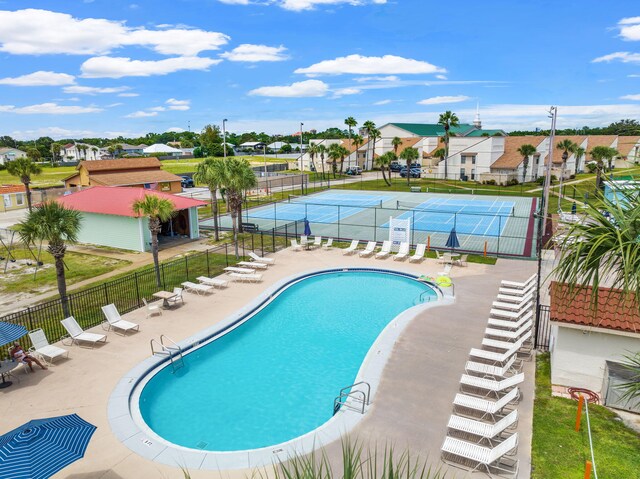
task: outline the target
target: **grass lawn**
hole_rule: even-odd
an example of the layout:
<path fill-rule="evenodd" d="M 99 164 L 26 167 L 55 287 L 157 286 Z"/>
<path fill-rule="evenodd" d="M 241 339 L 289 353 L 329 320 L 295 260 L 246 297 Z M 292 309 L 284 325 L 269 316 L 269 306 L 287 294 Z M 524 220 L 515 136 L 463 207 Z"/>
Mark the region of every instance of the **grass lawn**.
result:
<path fill-rule="evenodd" d="M 537 358 L 536 387 L 536 397 L 534 407 L 532 457 L 532 479 L 560 478 L 565 479 L 583 479 L 585 462 L 590 459 L 589 445 L 585 414 L 583 414 L 580 433 L 574 430 L 577 406 L 577 401 L 551 396 L 550 363 L 549 354 L 544 354 Z M 640 435 L 625 426 L 614 413 L 602 406 L 589 405 L 589 409 L 595 459 L 599 477 L 610 479 L 628 479 L 640 477 Z"/>
<path fill-rule="evenodd" d="M 0 273 L 0 292 L 7 293 L 32 293 L 36 294 L 56 289 L 57 283 L 53 257 L 43 249 L 41 257 L 44 266 L 39 268 L 36 275 L 26 272 L 34 266 L 23 265 L 19 269 L 7 270 L 7 273 L 1 273 L 4 269 L 4 261 Z M 65 274 L 68 285 L 106 273 L 129 264 L 130 262 L 99 256 L 68 252 L 65 256 L 65 263 L 67 267 Z M 26 249 L 11 250 L 15 258 L 19 260 L 30 260 L 33 264 L 35 261 Z M 10 265 L 18 263 L 9 263 Z"/>
<path fill-rule="evenodd" d="M 41 174 L 33 176 L 31 187 L 36 188 L 63 186 L 63 179 L 70 176 L 75 172 L 75 167 L 59 167 L 43 166 Z M 16 177 L 11 175 L 5 170 L 0 170 L 0 184 L 21 184 L 20 180 Z"/>

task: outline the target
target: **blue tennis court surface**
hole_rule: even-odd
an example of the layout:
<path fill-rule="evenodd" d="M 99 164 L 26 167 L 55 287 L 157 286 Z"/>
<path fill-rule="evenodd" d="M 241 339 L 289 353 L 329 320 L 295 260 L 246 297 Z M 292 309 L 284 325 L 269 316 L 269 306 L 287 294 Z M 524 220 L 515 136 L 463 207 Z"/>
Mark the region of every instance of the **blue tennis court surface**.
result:
<path fill-rule="evenodd" d="M 288 203 L 278 203 L 275 209 L 273 205 L 249 210 L 246 217 L 258 219 L 297 221 L 307 218 L 311 223 L 333 223 L 361 212 L 368 207 L 380 206 L 382 202 L 390 200 L 388 196 L 376 195 L 359 195 L 335 193 L 316 195 L 315 196 L 298 198 Z"/>
<path fill-rule="evenodd" d="M 403 219 L 412 218 L 412 229 L 424 231 L 449 232 L 455 227 L 457 233 L 484 236 L 500 236 L 506 225 L 509 218 L 513 215 L 515 203 L 511 201 L 493 200 L 466 200 L 458 198 L 437 198 L 433 197 L 417 205 L 413 205 L 411 210 L 400 214 L 398 218 Z M 382 227 L 389 227 L 387 223 Z"/>

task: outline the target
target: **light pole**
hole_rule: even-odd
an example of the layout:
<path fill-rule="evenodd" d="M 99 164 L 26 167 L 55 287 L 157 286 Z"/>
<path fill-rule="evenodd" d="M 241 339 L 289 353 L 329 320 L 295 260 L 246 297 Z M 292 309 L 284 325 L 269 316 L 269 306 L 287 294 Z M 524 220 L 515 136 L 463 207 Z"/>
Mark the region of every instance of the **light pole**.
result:
<path fill-rule="evenodd" d="M 228 121 L 227 119 L 223 119 L 222 125 L 223 129 L 223 154 L 225 161 L 227 156 L 226 136 L 226 122 Z"/>
<path fill-rule="evenodd" d="M 300 171 L 304 171 L 303 164 L 303 129 L 304 123 L 301 122 L 300 125 Z"/>
<path fill-rule="evenodd" d="M 265 179 L 267 176 L 267 166 L 266 149 L 266 145 L 263 145 L 263 151 L 264 169 L 264 173 Z"/>

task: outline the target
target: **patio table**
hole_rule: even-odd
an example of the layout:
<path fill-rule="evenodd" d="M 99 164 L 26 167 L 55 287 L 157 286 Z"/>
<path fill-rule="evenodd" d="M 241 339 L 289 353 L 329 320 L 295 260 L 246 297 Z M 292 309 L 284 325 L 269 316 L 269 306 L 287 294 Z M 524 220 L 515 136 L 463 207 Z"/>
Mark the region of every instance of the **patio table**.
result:
<path fill-rule="evenodd" d="M 170 309 L 170 305 L 169 300 L 174 298 L 178 295 L 176 293 L 165 291 L 161 291 L 154 293 L 152 296 L 163 300 L 163 308 L 166 309 Z"/>
<path fill-rule="evenodd" d="M 18 361 L 12 361 L 10 360 L 6 361 L 0 361 L 0 374 L 2 378 L 2 382 L 0 384 L 0 389 L 10 387 L 13 383 L 10 381 L 5 381 L 5 375 L 11 375 L 10 372 L 17 367 L 21 363 Z"/>

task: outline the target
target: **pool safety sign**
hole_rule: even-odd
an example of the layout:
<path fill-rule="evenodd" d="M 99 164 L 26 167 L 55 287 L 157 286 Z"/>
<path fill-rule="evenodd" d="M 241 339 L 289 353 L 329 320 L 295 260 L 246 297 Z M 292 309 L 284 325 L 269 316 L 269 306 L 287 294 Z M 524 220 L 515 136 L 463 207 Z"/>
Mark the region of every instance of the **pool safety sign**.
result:
<path fill-rule="evenodd" d="M 403 219 L 390 217 L 389 222 L 389 240 L 391 241 L 392 251 L 397 252 L 401 242 L 405 242 L 409 243 L 411 238 L 411 218 Z"/>

